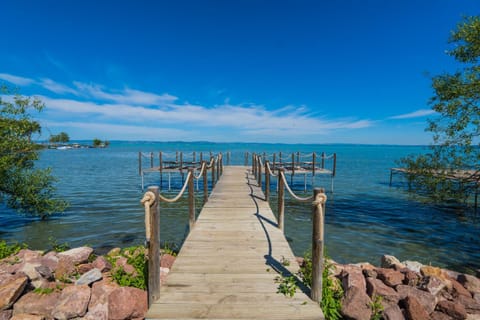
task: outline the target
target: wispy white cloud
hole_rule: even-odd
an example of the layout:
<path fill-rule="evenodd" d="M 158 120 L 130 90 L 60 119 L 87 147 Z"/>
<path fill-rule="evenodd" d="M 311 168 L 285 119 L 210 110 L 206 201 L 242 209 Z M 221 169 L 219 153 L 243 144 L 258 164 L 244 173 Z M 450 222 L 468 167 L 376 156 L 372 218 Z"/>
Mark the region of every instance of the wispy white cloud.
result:
<path fill-rule="evenodd" d="M 16 85 L 20 85 L 22 86 L 29 85 L 35 82 L 35 80 L 28 78 L 22 77 L 4 73 L 0 73 L 0 79 L 1 79 Z"/>
<path fill-rule="evenodd" d="M 430 109 L 421 109 L 410 113 L 393 116 L 388 118 L 389 119 L 409 119 L 423 117 L 430 115 L 435 113 L 436 112 Z"/>
<path fill-rule="evenodd" d="M 181 139 L 189 140 L 210 139 L 220 141 L 240 141 L 245 137 L 258 141 L 276 140 L 289 141 L 303 137 L 314 137 L 331 133 L 340 130 L 355 130 L 374 126 L 376 122 L 366 119 L 351 119 L 347 118 L 333 119 L 313 113 L 307 106 L 288 105 L 277 109 L 270 109 L 258 104 L 232 104 L 227 98 L 223 104 L 210 106 L 181 102 L 178 97 L 166 93 L 160 94 L 127 88 L 119 90 L 111 90 L 101 85 L 78 82 L 63 84 L 47 78 L 36 79 L 18 78 L 25 79 L 22 83 L 38 86 L 56 95 L 44 94 L 41 98 L 47 107 L 42 115 L 44 122 L 51 126 L 66 128 L 65 126 L 82 130 L 87 134 L 94 132 L 102 132 L 111 139 L 123 139 L 130 134 L 130 138 L 144 139 L 155 136 L 159 139 Z M 10 79 L 16 76 L 6 75 Z"/>
<path fill-rule="evenodd" d="M 158 94 L 125 88 L 124 90 L 117 92 L 109 92 L 100 86 L 98 85 L 88 84 L 80 82 L 74 82 L 74 84 L 78 90 L 92 98 L 99 100 L 112 101 L 112 102 L 128 104 L 149 105 L 154 105 L 174 102 L 177 98 L 177 97 L 167 94 L 158 95 Z"/>
<path fill-rule="evenodd" d="M 63 84 L 59 83 L 47 78 L 43 78 L 38 81 L 37 80 L 38 85 L 44 88 L 45 89 L 58 94 L 63 94 L 70 93 L 78 96 L 78 92 L 72 88 L 69 87 Z"/>

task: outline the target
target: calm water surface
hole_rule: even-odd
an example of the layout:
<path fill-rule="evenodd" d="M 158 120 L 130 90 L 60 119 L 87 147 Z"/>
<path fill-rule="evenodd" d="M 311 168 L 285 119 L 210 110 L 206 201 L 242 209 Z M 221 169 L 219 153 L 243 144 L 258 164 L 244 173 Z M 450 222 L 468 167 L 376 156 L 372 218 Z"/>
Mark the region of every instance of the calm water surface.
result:
<path fill-rule="evenodd" d="M 382 254 L 392 254 L 403 260 L 409 259 L 464 271 L 480 269 L 480 216 L 472 212 L 425 204 L 406 192 L 405 185 L 400 177 L 395 177 L 393 186 L 389 187 L 389 169 L 394 166 L 396 160 L 409 154 L 423 152 L 422 147 L 346 145 L 296 145 L 123 142 L 113 142 L 108 149 L 44 150 L 38 166 L 52 167 L 53 173 L 58 179 L 58 195 L 69 201 L 70 206 L 64 214 L 54 216 L 46 221 L 21 216 L 4 207 L 0 207 L 0 238 L 10 241 L 26 242 L 33 248 L 44 249 L 49 247 L 49 238 L 53 237 L 60 243 L 67 242 L 72 246 L 88 244 L 102 251 L 115 246 L 126 246 L 143 243 L 144 237 L 143 210 L 139 202 L 143 194 L 138 169 L 138 151 L 151 152 L 173 152 L 177 150 L 187 152 L 231 151 L 233 164 L 244 164 L 244 151 L 273 152 L 337 153 L 337 175 L 334 180 L 334 193 L 330 192 L 331 178 L 316 176 L 314 185 L 324 187 L 328 190 L 326 221 L 326 244 L 329 255 L 339 262 L 355 262 L 368 261 L 377 265 Z M 287 200 L 285 228 L 287 237 L 296 254 L 301 255 L 309 249 L 311 236 L 310 205 Z M 174 205 L 162 205 L 161 222 L 161 240 L 180 244 L 184 239 L 188 222 L 186 200 Z M 295 176 L 294 189 L 302 195 L 304 184 L 303 176 Z M 156 173 L 147 175 L 145 181 L 146 185 L 160 184 L 160 177 Z M 172 187 L 178 189 L 181 182 L 179 176 L 174 176 L 171 181 Z M 163 178 L 163 189 L 168 189 L 168 178 L 166 174 Z M 199 198 L 197 208 L 202 204 Z M 311 178 L 307 186 L 311 188 Z M 272 208 L 277 208 L 273 200 Z"/>

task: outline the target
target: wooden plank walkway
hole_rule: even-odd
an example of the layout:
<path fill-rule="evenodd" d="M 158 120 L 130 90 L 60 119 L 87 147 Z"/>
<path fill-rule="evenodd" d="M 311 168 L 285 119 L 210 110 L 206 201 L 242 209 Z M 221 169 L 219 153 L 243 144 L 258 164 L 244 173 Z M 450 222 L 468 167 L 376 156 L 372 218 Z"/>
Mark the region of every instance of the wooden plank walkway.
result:
<path fill-rule="evenodd" d="M 274 280 L 281 274 L 295 274 L 298 270 L 298 264 L 283 234 L 276 226 L 276 220 L 263 194 L 246 167 L 225 166 L 223 174 L 201 212 L 195 226 L 185 241 L 167 278 L 166 284 L 161 287 L 160 298 L 152 304 L 145 319 L 325 319 L 318 304 L 310 300 L 306 294 L 299 289 L 292 299 L 277 292 L 278 283 Z M 282 261 L 290 261 L 290 266 L 283 266 Z"/>

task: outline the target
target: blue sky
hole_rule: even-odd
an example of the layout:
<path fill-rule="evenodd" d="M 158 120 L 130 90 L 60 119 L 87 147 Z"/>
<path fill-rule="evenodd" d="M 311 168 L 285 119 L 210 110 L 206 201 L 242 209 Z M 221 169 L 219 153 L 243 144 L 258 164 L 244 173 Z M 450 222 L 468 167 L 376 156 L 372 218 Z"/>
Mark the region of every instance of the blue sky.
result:
<path fill-rule="evenodd" d="M 168 140 L 233 142 L 340 143 L 407 144 L 429 144 L 432 136 L 425 132 L 426 120 L 433 115 L 427 102 L 432 95 L 430 76 L 455 70 L 460 67 L 444 52 L 452 47 L 447 42 L 450 32 L 463 16 L 480 14 L 480 0 L 388 1 L 384 0 L 296 1 L 212 1 L 68 1 L 2 0 L 0 14 L 1 45 L 0 56 L 0 82 L 19 87 L 22 94 L 39 96 L 46 104 L 45 110 L 36 117 L 44 127 L 42 138 L 64 130 L 74 139 L 143 140 Z"/>

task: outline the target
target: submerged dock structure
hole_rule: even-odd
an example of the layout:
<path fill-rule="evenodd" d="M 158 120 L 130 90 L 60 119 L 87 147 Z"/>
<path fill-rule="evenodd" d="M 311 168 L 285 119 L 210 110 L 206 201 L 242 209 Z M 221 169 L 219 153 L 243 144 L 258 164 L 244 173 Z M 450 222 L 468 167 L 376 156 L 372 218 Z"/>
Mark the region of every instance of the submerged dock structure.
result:
<path fill-rule="evenodd" d="M 255 154 L 252 166 L 224 166 L 220 154 L 209 162 L 203 161 L 196 175 L 193 167 L 189 168 L 183 187 L 175 198 L 168 199 L 160 194 L 158 187 L 150 187 L 141 201 L 145 207 L 146 237 L 149 253 L 149 309 L 145 319 L 324 319 L 319 303 L 321 297 L 323 258 L 323 222 L 326 197 L 322 189 L 314 189 L 311 197 L 303 198 L 296 196 L 288 185 L 284 170 L 279 170 L 276 175 L 267 163 L 262 167 L 260 157 Z M 290 192 L 299 201 L 312 202 L 312 237 L 313 277 L 311 290 L 301 284 L 292 298 L 276 292 L 282 279 L 297 276 L 299 267 L 283 233 L 284 205 L 284 191 Z M 160 287 L 159 272 L 159 222 L 162 202 L 175 202 L 184 194 L 188 192 L 190 231 L 164 284 Z M 269 183 L 261 183 L 273 177 L 278 178 L 278 217 L 274 216 L 269 204 Z M 197 219 L 195 218 L 194 179 L 203 180 L 204 205 Z M 218 169 L 212 184 L 213 188 L 208 197 L 207 180 L 213 167 Z"/>

